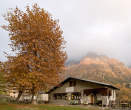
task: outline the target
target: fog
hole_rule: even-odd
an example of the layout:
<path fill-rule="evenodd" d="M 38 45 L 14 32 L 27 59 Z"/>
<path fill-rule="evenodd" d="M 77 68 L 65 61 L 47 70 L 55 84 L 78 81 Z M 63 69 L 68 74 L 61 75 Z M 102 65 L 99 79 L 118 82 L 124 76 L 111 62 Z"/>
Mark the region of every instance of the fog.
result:
<path fill-rule="evenodd" d="M 40 7 L 45 9 L 52 14 L 54 18 L 59 19 L 59 23 L 63 31 L 63 35 L 66 41 L 67 41 L 66 46 L 66 50 L 68 55 L 68 59 L 78 59 L 85 55 L 90 51 L 92 51 L 100 54 L 104 54 L 110 57 L 116 58 L 117 59 L 121 61 L 127 65 L 131 64 L 130 58 L 131 60 L 131 50 L 130 52 L 131 46 L 131 0 L 3 0 L 5 1 L 0 1 L 0 15 L 1 13 L 0 20 L 0 25 L 6 24 L 2 16 L 2 14 L 6 13 L 8 8 L 15 8 L 17 4 L 18 8 L 24 9 L 24 8 L 27 4 L 30 5 L 34 3 L 39 3 Z M 9 41 L 8 33 L 0 28 L 0 61 L 1 60 L 3 61 L 7 59 L 4 56 L 3 51 L 5 51 L 11 53 L 8 45 Z"/>

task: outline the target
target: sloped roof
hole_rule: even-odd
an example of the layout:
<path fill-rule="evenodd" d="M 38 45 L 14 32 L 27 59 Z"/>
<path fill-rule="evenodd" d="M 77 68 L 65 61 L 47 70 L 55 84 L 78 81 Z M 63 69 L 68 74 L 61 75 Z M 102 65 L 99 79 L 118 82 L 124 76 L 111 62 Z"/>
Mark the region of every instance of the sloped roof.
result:
<path fill-rule="evenodd" d="M 57 88 L 59 88 L 59 85 L 63 84 L 69 81 L 70 80 L 77 80 L 85 82 L 88 82 L 94 84 L 100 85 L 104 87 L 112 88 L 113 89 L 120 90 L 120 89 L 110 84 L 96 81 L 92 80 L 81 79 L 79 78 L 73 77 L 69 77 L 67 78 L 61 82 L 56 86 L 49 90 L 48 93 L 49 93 L 56 89 Z"/>

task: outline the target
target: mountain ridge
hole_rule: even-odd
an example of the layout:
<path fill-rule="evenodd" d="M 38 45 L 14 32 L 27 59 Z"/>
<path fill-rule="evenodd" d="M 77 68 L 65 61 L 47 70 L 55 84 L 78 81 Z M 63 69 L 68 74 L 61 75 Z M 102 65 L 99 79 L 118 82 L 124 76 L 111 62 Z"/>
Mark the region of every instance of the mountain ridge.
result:
<path fill-rule="evenodd" d="M 75 77 L 84 78 L 91 80 L 95 80 L 98 81 L 111 83 L 115 84 L 120 83 L 129 83 L 131 80 L 131 69 L 126 66 L 121 62 L 113 58 L 110 58 L 104 55 L 99 55 L 92 53 L 86 56 L 78 61 L 79 60 L 72 62 L 68 63 L 68 65 L 66 65 L 65 72 L 63 76 L 64 77 L 71 76 Z"/>

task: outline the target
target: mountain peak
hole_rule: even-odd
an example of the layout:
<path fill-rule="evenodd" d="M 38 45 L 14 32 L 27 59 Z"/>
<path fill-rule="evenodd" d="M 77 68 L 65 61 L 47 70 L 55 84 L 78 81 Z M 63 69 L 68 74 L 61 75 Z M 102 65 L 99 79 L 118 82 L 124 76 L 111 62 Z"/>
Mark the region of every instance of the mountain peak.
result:
<path fill-rule="evenodd" d="M 130 82 L 131 78 L 131 70 L 118 60 L 113 58 L 110 58 L 104 55 L 100 55 L 92 53 L 89 54 L 83 58 L 78 62 L 71 65 L 68 65 L 66 70 L 66 74 L 70 74 L 72 76 L 78 77 L 85 78 L 93 80 L 104 81 L 114 83 L 126 82 Z"/>
<path fill-rule="evenodd" d="M 103 55 L 93 52 L 88 52 L 86 56 L 84 57 L 96 58 L 101 57 L 105 57 L 105 55 Z"/>

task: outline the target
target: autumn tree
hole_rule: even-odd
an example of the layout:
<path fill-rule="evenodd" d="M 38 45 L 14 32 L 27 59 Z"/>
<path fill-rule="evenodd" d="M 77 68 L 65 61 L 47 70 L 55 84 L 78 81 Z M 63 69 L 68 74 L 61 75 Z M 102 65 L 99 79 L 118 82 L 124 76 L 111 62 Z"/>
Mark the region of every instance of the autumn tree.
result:
<path fill-rule="evenodd" d="M 7 63 L 4 63 L 4 71 L 7 75 L 7 79 L 9 83 L 10 83 L 14 86 L 18 87 L 21 92 L 25 90 L 25 89 L 29 89 L 32 95 L 32 102 L 34 96 L 38 91 L 43 90 L 47 90 L 50 84 L 51 85 L 55 85 L 59 80 L 59 73 L 63 72 L 64 63 L 66 59 L 66 54 L 64 48 L 65 42 L 62 34 L 62 30 L 61 30 L 57 20 L 53 20 L 55 19 L 46 11 L 42 8 L 42 9 L 36 4 L 34 4 L 31 9 L 28 5 L 25 12 L 17 8 L 11 11 L 5 16 L 5 20 L 7 20 L 8 24 L 7 26 L 3 26 L 3 28 L 9 32 L 9 35 L 11 43 L 10 45 L 12 49 L 12 51 L 16 53 L 16 56 L 11 56 L 7 55 L 8 60 Z M 20 95 L 18 95 L 18 100 L 20 97 Z"/>
<path fill-rule="evenodd" d="M 126 87 L 124 83 L 122 84 L 116 84 L 116 87 L 120 88 L 120 90 L 118 94 L 118 97 L 119 101 L 131 101 L 131 96 L 130 92 L 131 94 L 131 89 Z"/>

